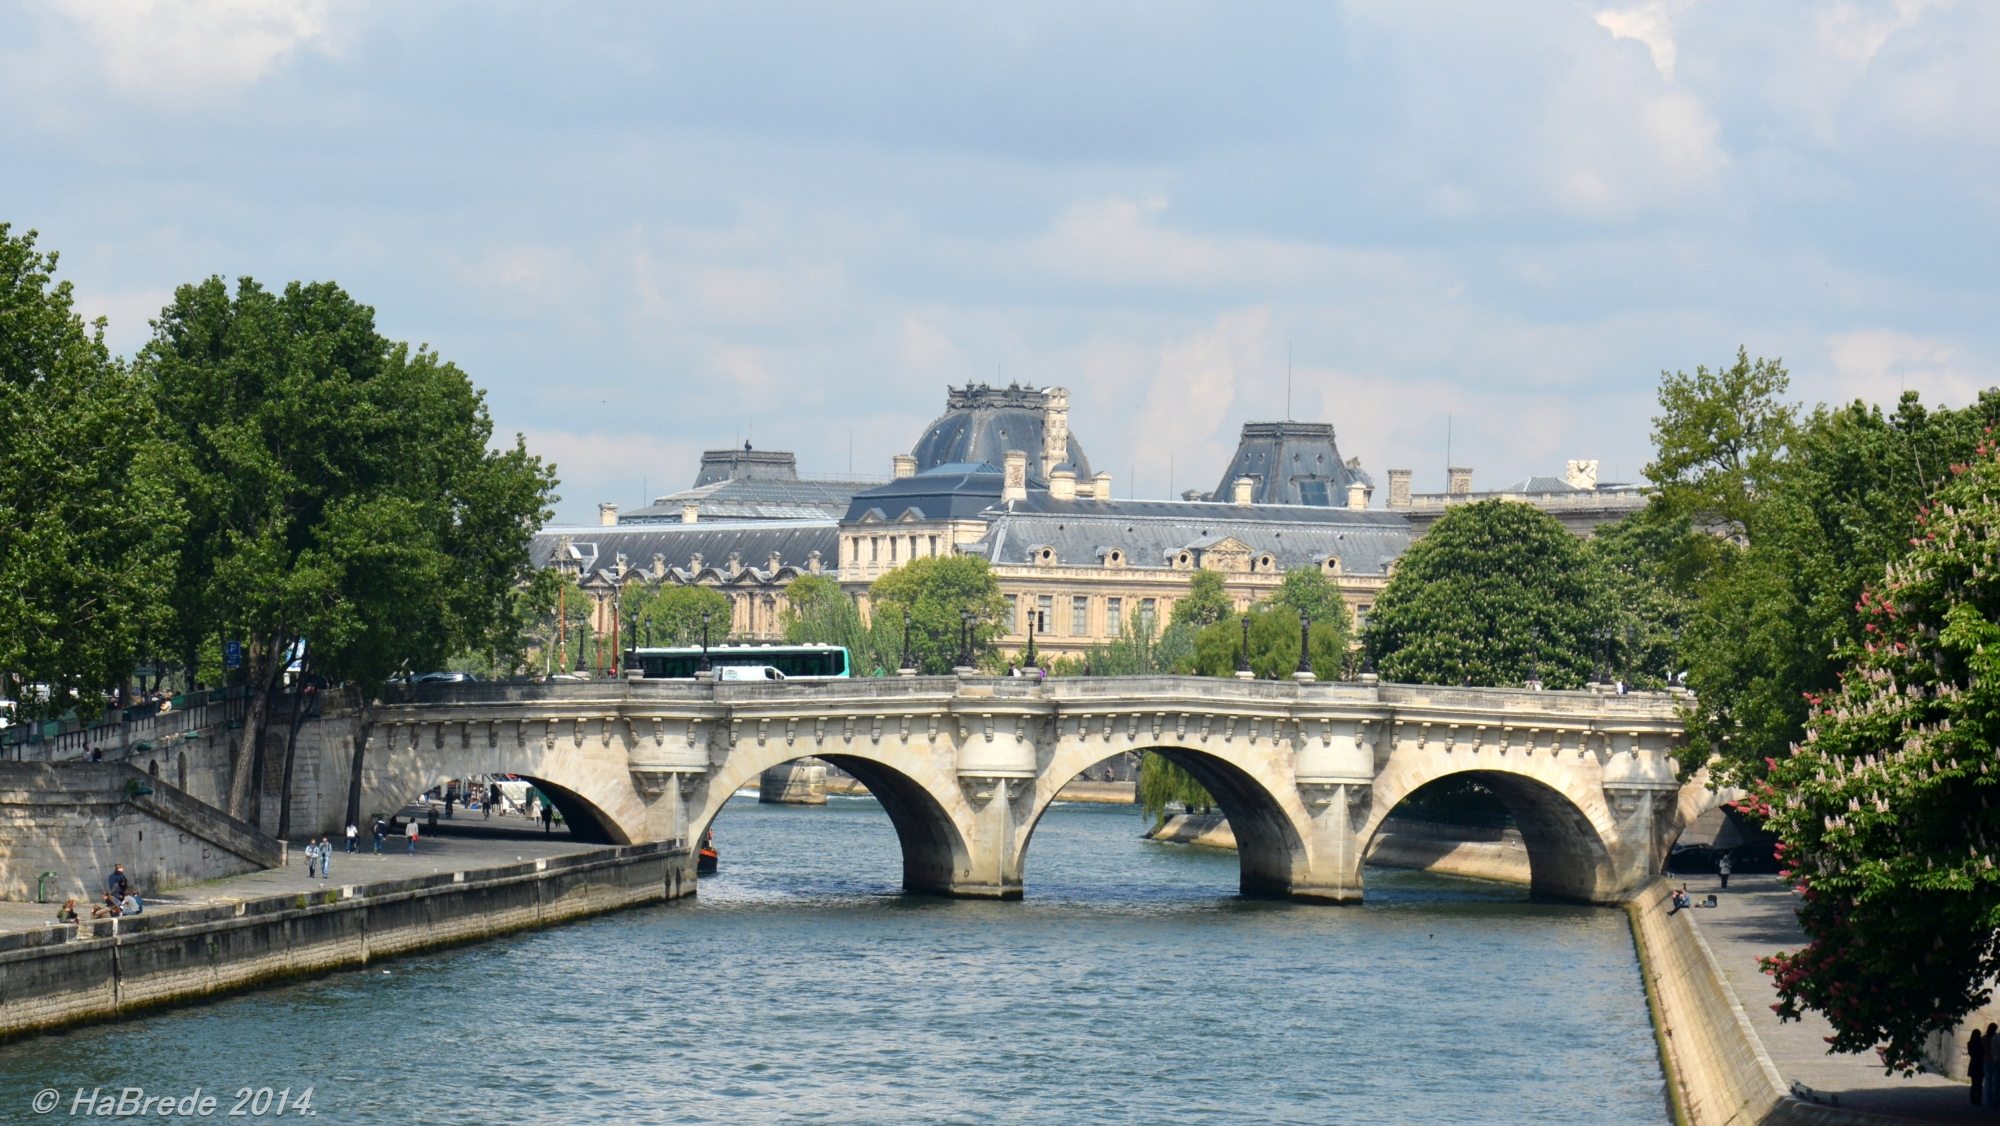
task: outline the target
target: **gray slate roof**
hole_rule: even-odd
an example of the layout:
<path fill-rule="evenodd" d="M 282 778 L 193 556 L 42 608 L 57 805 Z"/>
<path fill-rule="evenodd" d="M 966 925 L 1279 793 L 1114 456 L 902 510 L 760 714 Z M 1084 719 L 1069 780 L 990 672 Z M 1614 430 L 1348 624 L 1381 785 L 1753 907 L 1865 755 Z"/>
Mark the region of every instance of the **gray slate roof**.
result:
<path fill-rule="evenodd" d="M 1244 423 L 1236 451 L 1211 497 L 1217 500 L 1231 499 L 1235 479 L 1248 476 L 1257 481 L 1251 498 L 1259 504 L 1345 507 L 1349 483 L 1357 482 L 1372 487 L 1372 479 L 1357 467 L 1349 467 L 1340 457 L 1332 424 L 1287 421 Z"/>
<path fill-rule="evenodd" d="M 1055 550 L 1058 563 L 1089 565 L 1109 546 L 1124 549 L 1130 567 L 1163 567 L 1171 554 L 1185 547 L 1208 546 L 1229 536 L 1241 541 L 1256 553 L 1271 553 L 1282 570 L 1317 565 L 1329 555 L 1337 556 L 1347 573 L 1380 573 L 1407 548 L 1413 536 L 1407 519 L 1382 510 L 1327 509 L 1314 506 L 1238 505 L 1207 502 L 1127 500 L 1057 500 L 1042 492 L 1030 492 L 1027 499 L 989 513 L 990 526 L 977 551 L 994 563 L 1019 564 L 1029 561 L 1029 548 L 1047 545 Z"/>
<path fill-rule="evenodd" d="M 755 520 L 837 518 L 846 511 L 854 495 L 873 484 L 864 480 L 785 480 L 735 477 L 657 498 L 652 504 L 619 514 L 620 523 L 679 523 L 683 504 L 698 504 L 701 520 Z"/>
<path fill-rule="evenodd" d="M 664 564 L 686 578 L 693 577 L 692 559 L 700 554 L 704 568 L 726 568 L 732 552 L 738 554 L 743 567 L 764 573 L 770 555 L 777 552 L 782 565 L 805 570 L 813 550 L 820 553 L 823 573 L 835 573 L 838 563 L 838 525 L 830 518 L 812 520 L 707 522 L 692 524 L 642 524 L 553 526 L 542 529 L 532 540 L 530 550 L 534 567 L 548 567 L 562 539 L 567 536 L 586 571 L 609 570 L 622 552 L 629 568 L 650 569 L 654 554 L 664 555 Z"/>
<path fill-rule="evenodd" d="M 1001 501 L 1005 476 L 997 465 L 981 463 L 949 463 L 857 493 L 848 508 L 842 523 L 857 523 L 866 518 L 892 522 L 900 519 L 907 513 L 924 520 L 972 518 Z"/>
<path fill-rule="evenodd" d="M 1043 411 L 1031 404 L 1040 402 L 1040 392 L 1030 388 L 994 388 L 981 386 L 951 393 L 947 411 L 929 425 L 912 450 L 919 472 L 957 463 L 986 463 L 1003 466 L 1006 451 L 1017 450 L 1028 453 L 1030 465 L 1038 472 L 1044 443 Z M 1075 472 L 1080 480 L 1089 480 L 1094 474 L 1073 431 L 1068 438 L 1063 466 Z"/>

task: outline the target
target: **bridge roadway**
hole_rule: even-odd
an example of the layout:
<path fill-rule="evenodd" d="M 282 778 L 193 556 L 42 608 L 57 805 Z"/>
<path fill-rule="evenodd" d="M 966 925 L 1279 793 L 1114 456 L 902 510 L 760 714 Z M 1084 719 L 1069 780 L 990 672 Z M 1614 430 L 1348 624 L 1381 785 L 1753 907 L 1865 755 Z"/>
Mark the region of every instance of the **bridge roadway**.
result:
<path fill-rule="evenodd" d="M 534 685 L 482 684 L 424 686 L 416 700 L 373 708 L 361 780 L 364 811 L 393 810 L 441 780 L 505 771 L 534 779 L 580 835 L 617 843 L 697 838 L 733 793 L 771 767 L 805 756 L 819 756 L 855 776 L 881 801 L 901 839 L 906 889 L 970 897 L 1018 898 L 1033 828 L 1063 785 L 1103 759 L 1128 751 L 1153 750 L 1187 770 L 1215 796 L 1238 836 L 1244 894 L 1338 903 L 1360 901 L 1365 847 L 1391 810 L 1425 784 L 1463 773 L 1483 781 L 1510 807 L 1525 840 L 1537 893 L 1585 902 L 1619 902 L 1658 869 L 1681 828 L 1721 799 L 1701 781 L 1678 782 L 1671 754 L 1683 732 L 1672 695 L 1457 688 L 1357 682 L 1252 681 L 1166 676 L 1033 680 L 960 676 L 758 684 L 627 680 Z"/>

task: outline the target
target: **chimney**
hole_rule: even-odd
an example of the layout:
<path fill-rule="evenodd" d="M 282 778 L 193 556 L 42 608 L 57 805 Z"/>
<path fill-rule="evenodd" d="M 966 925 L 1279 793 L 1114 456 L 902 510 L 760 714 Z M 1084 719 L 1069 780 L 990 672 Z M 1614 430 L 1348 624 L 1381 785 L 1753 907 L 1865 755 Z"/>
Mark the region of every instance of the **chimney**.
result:
<path fill-rule="evenodd" d="M 1248 505 L 1253 503 L 1253 492 L 1255 485 L 1255 479 L 1248 476 L 1243 476 L 1235 479 L 1232 486 L 1232 503 L 1240 505 Z"/>
<path fill-rule="evenodd" d="M 599 522 L 601 526 L 615 526 L 618 522 L 618 515 L 619 507 L 616 503 L 602 502 L 598 505 L 599 511 Z"/>
<path fill-rule="evenodd" d="M 1393 510 L 1411 507 L 1411 483 L 1412 471 L 1408 469 L 1391 469 L 1387 471 L 1389 486 L 1388 507 Z"/>
<path fill-rule="evenodd" d="M 893 478 L 898 479 L 913 477 L 916 473 L 916 459 L 911 454 L 897 454 L 892 457 L 893 471 Z"/>
<path fill-rule="evenodd" d="M 1101 501 L 1109 501 L 1112 495 L 1111 491 L 1112 475 L 1107 472 L 1098 472 L 1094 478 L 1094 498 Z"/>
<path fill-rule="evenodd" d="M 1473 468 L 1467 467 L 1448 467 L 1448 474 L 1447 493 L 1451 495 L 1467 495 L 1471 493 Z"/>
<path fill-rule="evenodd" d="M 1067 461 L 1068 431 L 1068 390 L 1057 387 L 1043 390 L 1043 408 L 1044 440 L 1041 455 L 1041 470 L 1043 478 L 1047 479 L 1057 466 Z"/>
<path fill-rule="evenodd" d="M 1350 482 L 1347 492 L 1347 508 L 1352 509 L 1366 509 L 1368 501 L 1366 487 L 1360 481 Z"/>
<path fill-rule="evenodd" d="M 1027 469 L 1027 452 L 1017 450 L 1007 450 L 1004 454 L 1003 501 L 1026 500 Z"/>
<path fill-rule="evenodd" d="M 1059 500 L 1075 500 L 1077 495 L 1077 475 L 1071 470 L 1055 470 L 1049 477 L 1049 490 L 1052 498 Z"/>
<path fill-rule="evenodd" d="M 686 524 L 698 523 L 699 505 L 695 502 L 682 503 L 681 510 L 681 523 Z"/>
<path fill-rule="evenodd" d="M 1597 487 L 1597 480 L 1599 463 L 1596 459 L 1586 460 L 1571 459 L 1567 462 L 1565 480 L 1573 488 L 1586 491 L 1594 491 Z"/>

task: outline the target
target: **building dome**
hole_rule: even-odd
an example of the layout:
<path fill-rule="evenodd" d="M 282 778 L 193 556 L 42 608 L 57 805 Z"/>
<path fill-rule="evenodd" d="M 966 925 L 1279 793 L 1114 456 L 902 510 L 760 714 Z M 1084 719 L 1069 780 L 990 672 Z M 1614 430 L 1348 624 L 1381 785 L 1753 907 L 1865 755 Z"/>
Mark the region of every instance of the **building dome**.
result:
<path fill-rule="evenodd" d="M 1080 445 L 1068 430 L 1068 390 L 1061 388 L 1038 389 L 1013 385 L 1003 388 L 981 385 L 948 389 L 947 411 L 929 425 L 912 450 L 917 473 L 952 464 L 1004 464 L 1006 451 L 1017 450 L 1028 454 L 1031 473 L 1045 481 L 1053 470 L 1069 469 L 1083 482 L 1094 476 Z"/>
<path fill-rule="evenodd" d="M 1238 447 L 1211 499 L 1225 501 L 1232 499 L 1235 480 L 1251 479 L 1251 503 L 1346 507 L 1349 486 L 1359 484 L 1371 494 L 1374 482 L 1356 461 L 1343 461 L 1337 448 L 1332 424 L 1287 421 L 1244 423 Z"/>

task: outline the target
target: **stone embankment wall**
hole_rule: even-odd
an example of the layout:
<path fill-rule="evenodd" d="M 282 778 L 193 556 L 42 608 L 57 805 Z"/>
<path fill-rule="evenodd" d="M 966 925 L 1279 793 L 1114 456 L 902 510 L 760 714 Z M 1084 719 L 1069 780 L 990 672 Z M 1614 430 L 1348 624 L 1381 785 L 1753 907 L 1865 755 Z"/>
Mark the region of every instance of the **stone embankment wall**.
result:
<path fill-rule="evenodd" d="M 1385 867 L 1425 870 L 1442 874 L 1525 885 L 1531 883 L 1530 866 L 1525 844 L 1518 831 L 1461 826 L 1391 817 L 1370 843 L 1365 862 Z M 1152 839 L 1230 849 L 1237 847 L 1234 833 L 1221 814 L 1179 814 L 1171 817 L 1150 835 Z"/>
<path fill-rule="evenodd" d="M 167 914 L 55 927 L 0 936 L 0 1039 L 217 995 L 281 979 L 364 966 L 376 960 L 691 894 L 695 885 L 692 854 L 677 841 L 600 850 L 501 867 L 261 899 Z"/>
<path fill-rule="evenodd" d="M 1755 1123 L 1770 1126 L 1862 1126 L 1890 1121 L 1881 1117 L 1806 1102 L 1791 1095 L 1692 919 L 1669 915 L 1669 882 L 1657 878 L 1627 905 L 1671 1096 L 1681 1117 L 1694 1126 Z"/>
<path fill-rule="evenodd" d="M 233 818 L 126 763 L 0 763 L 0 899 L 35 899 L 45 873 L 55 873 L 47 891 L 55 903 L 73 896 L 89 902 L 101 892 L 106 875 L 120 862 L 142 895 L 187 883 L 271 867 L 284 862 L 284 845 L 247 823 Z"/>

